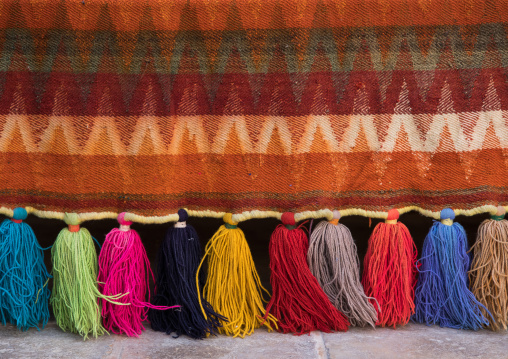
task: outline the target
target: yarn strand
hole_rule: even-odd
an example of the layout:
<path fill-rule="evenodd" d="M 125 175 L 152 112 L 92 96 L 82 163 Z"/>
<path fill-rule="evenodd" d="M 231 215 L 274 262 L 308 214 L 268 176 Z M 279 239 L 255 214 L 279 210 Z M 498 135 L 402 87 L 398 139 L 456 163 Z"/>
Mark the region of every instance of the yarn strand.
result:
<path fill-rule="evenodd" d="M 369 240 L 367 252 L 364 259 L 364 270 L 362 280 L 366 295 L 375 298 L 379 304 L 377 326 L 391 326 L 404 325 L 408 323 L 414 311 L 414 290 L 416 283 L 416 268 L 417 250 L 412 238 L 406 226 L 398 221 L 399 215 L 398 210 L 390 210 L 386 223 L 379 223 L 375 228 Z"/>
<path fill-rule="evenodd" d="M 320 330 L 324 332 L 341 331 L 347 331 L 349 323 L 345 316 L 332 304 L 309 269 L 307 262 L 308 238 L 301 225 L 295 228 L 294 214 L 287 212 L 282 215 L 283 224 L 278 225 L 271 236 L 269 248 L 270 258 L 271 280 L 273 295 L 267 306 L 267 313 L 272 313 L 279 323 L 279 330 L 285 333 L 294 333 L 298 335 L 308 333 L 314 330 Z"/>
<path fill-rule="evenodd" d="M 199 292 L 199 273 L 205 260 L 209 258 L 207 279 L 203 289 L 204 297 L 217 312 L 228 320 L 221 320 L 222 326 L 218 328 L 218 332 L 237 337 L 244 337 L 253 333 L 255 329 L 264 324 L 270 332 L 276 325 L 276 319 L 271 315 L 265 315 L 263 292 L 269 294 L 261 284 L 249 247 L 242 230 L 236 227 L 237 223 L 232 221 L 231 214 L 224 215 L 225 225 L 222 225 L 205 246 L 205 254 L 198 268 L 195 280 Z M 200 307 L 204 316 L 208 318 L 203 302 L 199 296 Z"/>
<path fill-rule="evenodd" d="M 349 319 L 351 325 L 363 327 L 367 325 L 374 327 L 377 320 L 377 311 L 369 299 L 376 303 L 375 298 L 366 297 L 363 287 L 360 282 L 360 264 L 355 243 L 348 228 L 342 224 L 325 221 L 321 221 L 314 229 L 311 235 L 307 258 L 311 272 L 315 277 L 333 305 Z"/>
<path fill-rule="evenodd" d="M 87 339 L 89 334 L 96 337 L 107 333 L 102 324 L 100 303 L 98 299 L 102 299 L 117 305 L 130 305 L 117 301 L 130 293 L 121 293 L 109 296 L 101 294 L 98 289 L 97 276 L 98 267 L 97 256 L 93 240 L 87 229 L 79 227 L 74 216 L 65 221 L 72 229 L 64 228 L 59 234 L 51 250 L 52 256 L 54 279 L 53 292 L 50 300 L 57 324 L 62 330 L 77 333 Z"/>
<path fill-rule="evenodd" d="M 50 293 L 47 284 L 51 277 L 47 271 L 44 261 L 43 249 L 39 244 L 31 227 L 22 221 L 28 216 L 25 208 L 15 208 L 13 220 L 5 219 L 0 226 L 0 316 L 3 326 L 8 322 L 17 326 L 20 330 L 25 331 L 32 327 L 38 330 L 45 327 L 49 319 L 49 311 L 48 304 Z"/>
<path fill-rule="evenodd" d="M 467 239 L 465 231 L 459 223 L 453 222 L 454 215 L 452 209 L 444 209 L 441 215 L 442 222 L 435 221 L 424 242 L 419 278 L 415 293 L 416 308 L 414 317 L 415 321 L 429 325 L 437 324 L 443 327 L 478 330 L 484 325 L 488 325 L 488 321 L 481 310 L 487 311 L 485 307 L 475 299 L 474 295 L 468 288 L 468 282 L 467 273 L 469 268 L 470 260 L 467 250 Z"/>
<path fill-rule="evenodd" d="M 186 223 L 188 216 L 185 210 L 179 209 L 179 220 L 175 226 L 168 229 L 165 239 L 161 245 L 158 255 L 157 278 L 157 289 L 152 302 L 157 305 L 170 305 L 176 303 L 181 304 L 181 310 L 175 311 L 166 311 L 150 310 L 149 313 L 152 329 L 170 334 L 175 332 L 177 337 L 183 334 L 196 339 L 202 339 L 209 335 L 218 333 L 218 329 L 226 319 L 215 312 L 210 304 L 202 298 L 202 294 L 198 290 L 204 282 L 204 272 L 200 272 L 199 287 L 195 283 L 195 278 L 202 256 L 202 250 L 198 235 L 194 228 Z M 206 314 L 201 313 L 200 301 L 204 310 Z"/>
<path fill-rule="evenodd" d="M 508 325 L 508 221 L 503 219 L 505 211 L 501 206 L 501 213 L 498 213 L 498 219 L 488 219 L 482 222 L 479 227 L 476 241 L 470 251 L 474 251 L 474 255 L 469 273 L 470 284 L 471 290 L 479 302 L 481 302 L 489 311 L 494 319 L 490 321 L 489 327 L 493 330 L 497 331 L 502 329 L 506 330 Z M 487 317 L 487 311 L 481 308 L 483 315 Z"/>

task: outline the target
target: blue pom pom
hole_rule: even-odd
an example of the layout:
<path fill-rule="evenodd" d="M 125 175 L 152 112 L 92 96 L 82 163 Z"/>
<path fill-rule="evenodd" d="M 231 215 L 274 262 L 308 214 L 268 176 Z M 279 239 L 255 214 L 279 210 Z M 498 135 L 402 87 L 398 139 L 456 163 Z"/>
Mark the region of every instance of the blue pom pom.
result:
<path fill-rule="evenodd" d="M 178 210 L 179 220 L 177 221 L 182 222 L 183 222 L 187 221 L 188 217 L 188 214 L 186 210 L 184 209 L 180 209 Z"/>
<path fill-rule="evenodd" d="M 440 214 L 440 218 L 441 220 L 448 219 L 455 219 L 455 215 L 454 211 L 450 208 L 446 208 L 442 210 Z"/>
<path fill-rule="evenodd" d="M 26 209 L 21 207 L 18 207 L 13 210 L 13 216 L 12 218 L 16 220 L 24 220 L 26 219 L 28 214 L 27 213 Z"/>

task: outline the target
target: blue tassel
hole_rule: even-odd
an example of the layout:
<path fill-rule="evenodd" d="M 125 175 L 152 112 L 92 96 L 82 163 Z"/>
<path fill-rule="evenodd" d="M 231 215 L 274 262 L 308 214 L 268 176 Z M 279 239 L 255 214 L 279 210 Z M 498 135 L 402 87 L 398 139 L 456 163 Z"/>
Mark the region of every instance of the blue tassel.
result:
<path fill-rule="evenodd" d="M 4 326 L 8 322 L 16 326 L 21 330 L 25 331 L 32 327 L 39 329 L 39 325 L 42 320 L 42 328 L 47 324 L 49 317 L 48 303 L 50 294 L 47 284 L 51 277 L 48 273 L 44 263 L 43 249 L 39 244 L 31 227 L 22 221 L 28 216 L 25 208 L 15 208 L 12 220 L 7 218 L 0 225 L 0 317 Z"/>
<path fill-rule="evenodd" d="M 196 285 L 196 272 L 199 266 L 202 256 L 201 246 L 197 232 L 192 226 L 186 224 L 188 213 L 183 209 L 179 209 L 179 220 L 175 226 L 169 229 L 159 251 L 156 281 L 156 293 L 152 300 L 153 305 L 163 306 L 182 305 L 180 310 L 171 311 L 149 310 L 149 318 L 153 330 L 165 332 L 168 334 L 175 333 L 177 337 L 183 334 L 195 339 L 202 339 L 211 334 L 217 334 L 222 321 L 227 319 L 215 312 L 211 305 L 204 299 Z M 205 279 L 203 270 L 200 274 L 200 288 L 202 288 Z M 201 298 L 201 302 L 206 313 L 206 319 L 201 310 L 198 294 Z"/>
<path fill-rule="evenodd" d="M 423 244 L 423 252 L 419 267 L 419 277 L 415 292 L 415 303 L 416 307 L 413 320 L 427 325 L 438 324 L 442 327 L 476 330 L 481 329 L 483 325 L 488 325 L 489 321 L 483 316 L 480 307 L 488 313 L 487 309 L 479 302 L 475 298 L 473 294 L 468 288 L 468 278 L 467 274 L 470 264 L 470 258 L 467 252 L 467 238 L 464 228 L 458 223 L 452 222 L 455 217 L 454 211 L 448 208 L 441 211 L 441 222 L 435 221 Z"/>

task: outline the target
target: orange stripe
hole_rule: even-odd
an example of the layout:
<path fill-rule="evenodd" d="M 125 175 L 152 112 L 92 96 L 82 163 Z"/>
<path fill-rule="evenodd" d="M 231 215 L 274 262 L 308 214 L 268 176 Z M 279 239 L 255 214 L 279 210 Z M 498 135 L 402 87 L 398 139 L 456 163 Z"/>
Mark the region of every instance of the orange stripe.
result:
<path fill-rule="evenodd" d="M 437 25 L 467 25 L 508 21 L 508 2 L 501 0 L 479 1 L 449 0 L 366 0 L 359 2 L 355 0 L 330 0 L 326 1 L 314 0 L 256 0 L 219 0 L 211 2 L 196 0 L 148 0 L 144 1 L 120 0 L 113 2 L 109 0 L 86 0 L 82 1 L 66 1 L 65 6 L 71 28 L 86 30 L 96 30 L 103 7 L 107 3 L 113 29 L 120 31 L 137 31 L 144 28 L 140 14 L 144 14 L 148 5 L 155 30 L 177 30 L 182 29 L 193 30 L 223 30 L 232 28 L 255 29 L 280 28 L 313 28 L 317 22 L 322 27 L 408 26 Z M 4 0 L 0 6 L 0 28 L 5 28 L 12 22 L 11 15 L 18 9 L 17 5 L 10 11 L 12 3 L 19 3 L 24 16 L 24 25 L 28 28 L 52 28 L 62 12 L 59 1 L 45 0 L 35 2 L 31 0 Z M 239 13 L 239 18 L 235 20 L 234 13 Z M 231 9 L 234 1 L 237 9 Z M 61 27 L 67 27 L 62 22 Z"/>
<path fill-rule="evenodd" d="M 154 195 L 163 194 L 176 194 L 190 192 L 231 194 L 249 192 L 265 192 L 297 195 L 302 192 L 315 191 L 343 192 L 350 191 L 385 191 L 385 196 L 390 196 L 390 190 L 411 189 L 426 191 L 438 191 L 475 188 L 483 186 L 508 187 L 508 179 L 503 150 L 489 149 L 471 153 L 470 172 L 467 179 L 463 157 L 456 153 L 445 152 L 437 153 L 426 163 L 417 161 L 414 154 L 401 152 L 384 154 L 368 152 L 319 154 L 314 153 L 288 156 L 270 155 L 208 155 L 112 156 L 51 155 L 16 153 L 0 153 L 0 184 L 1 188 L 52 192 L 76 195 L 84 193 L 124 193 Z M 428 171 L 424 171 L 423 165 L 429 166 Z"/>

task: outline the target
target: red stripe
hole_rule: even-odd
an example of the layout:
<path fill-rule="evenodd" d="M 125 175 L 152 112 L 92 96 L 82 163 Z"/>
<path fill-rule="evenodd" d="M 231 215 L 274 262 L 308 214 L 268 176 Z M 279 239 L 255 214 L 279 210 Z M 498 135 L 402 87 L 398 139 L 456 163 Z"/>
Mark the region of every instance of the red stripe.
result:
<path fill-rule="evenodd" d="M 17 113 L 31 114 L 80 115 L 137 116 L 145 114 L 158 116 L 177 115 L 260 115 L 282 116 L 359 114 L 393 114 L 405 85 L 408 92 L 409 106 L 406 113 L 421 114 L 438 113 L 444 85 L 447 84 L 451 92 L 453 112 L 474 112 L 482 110 L 491 78 L 502 110 L 508 110 L 508 87 L 503 69 L 478 69 L 478 77 L 471 76 L 472 70 L 438 70 L 434 72 L 393 71 L 391 82 L 386 90 L 386 99 L 382 101 L 380 90 L 379 73 L 355 71 L 350 73 L 309 73 L 307 79 L 297 85 L 291 82 L 289 74 L 275 73 L 264 75 L 231 74 L 211 75 L 220 84 L 212 105 L 204 83 L 205 77 L 194 74 L 167 75 L 145 74 L 133 90 L 129 108 L 124 101 L 125 92 L 129 87 L 124 85 L 123 90 L 120 84 L 131 80 L 133 75 L 52 73 L 46 83 L 40 106 L 36 102 L 36 85 L 33 75 L 21 72 L 7 72 L 4 89 L 0 98 L 0 114 Z M 417 78 L 433 78 L 433 82 L 428 86 L 426 99 L 422 97 Z M 263 84 L 258 101 L 254 101 L 251 82 L 257 77 Z M 85 82 L 93 82 L 86 103 L 78 85 Z M 305 86 L 300 103 L 293 93 L 293 86 Z M 346 82 L 342 92 L 341 87 L 331 76 L 343 76 Z M 468 97 L 463 79 L 469 79 L 471 91 Z M 25 100 L 20 103 L 15 100 L 20 96 Z M 337 92 L 343 93 L 339 100 Z M 359 102 L 366 105 L 359 108 Z"/>

